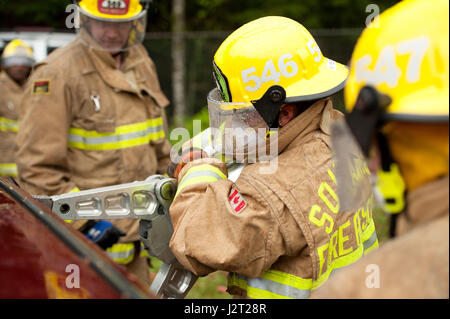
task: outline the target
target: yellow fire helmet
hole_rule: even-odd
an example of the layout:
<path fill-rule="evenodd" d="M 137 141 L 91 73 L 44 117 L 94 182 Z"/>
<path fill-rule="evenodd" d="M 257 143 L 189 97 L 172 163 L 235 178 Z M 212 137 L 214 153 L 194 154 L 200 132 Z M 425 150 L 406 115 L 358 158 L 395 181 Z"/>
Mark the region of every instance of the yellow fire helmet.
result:
<path fill-rule="evenodd" d="M 272 128 L 277 129 L 280 109 L 284 104 L 306 101 L 312 101 L 332 95 L 342 89 L 348 75 L 347 67 L 323 56 L 321 50 L 308 30 L 299 23 L 291 19 L 277 16 L 269 16 L 255 20 L 243 25 L 231 34 L 220 46 L 214 56 L 213 66 L 217 89 L 210 92 L 208 96 L 208 106 L 210 118 L 210 127 L 222 131 L 228 128 L 235 131 L 240 128 L 244 134 L 248 134 L 251 129 L 258 130 L 254 137 L 248 137 L 248 143 L 243 143 L 243 148 L 247 149 L 258 140 L 265 142 L 267 130 Z"/>
<path fill-rule="evenodd" d="M 396 174 L 391 168 L 393 163 L 397 164 L 405 183 L 406 189 L 410 191 L 441 176 L 448 175 L 449 137 L 448 133 L 449 111 L 449 0 L 405 0 L 384 11 L 375 21 L 364 30 L 357 42 L 351 59 L 350 74 L 344 92 L 347 113 L 346 120 L 350 132 L 367 158 L 375 151 L 374 146 L 380 151 L 383 173 Z M 344 138 L 345 134 L 333 134 L 335 139 Z M 340 150 L 336 149 L 337 157 L 346 158 L 339 154 Z M 397 191 L 404 187 L 396 185 Z"/>
<path fill-rule="evenodd" d="M 80 18 L 80 25 L 79 32 L 86 31 L 104 49 L 113 54 L 126 50 L 143 41 L 145 34 L 146 26 L 147 10 L 141 5 L 139 0 L 82 0 L 78 2 Z M 91 43 L 85 41 L 88 46 Z M 110 33 L 114 31 L 114 36 Z"/>
<path fill-rule="evenodd" d="M 82 11 L 82 12 L 91 17 L 99 20 L 116 22 L 131 21 L 136 19 L 144 13 L 143 7 L 138 0 L 81 0 L 78 4 Z"/>
<path fill-rule="evenodd" d="M 448 122 L 449 117 L 449 0 L 422 1 L 418 0 L 407 0 L 401 2 L 382 13 L 379 17 L 379 21 L 368 26 L 357 41 L 351 60 L 351 71 L 344 92 L 347 111 L 352 111 L 362 88 L 366 86 L 371 86 L 390 99 L 384 105 L 385 109 L 381 117 L 386 120 L 422 122 Z"/>
<path fill-rule="evenodd" d="M 26 44 L 23 40 L 19 39 L 15 39 L 8 43 L 5 48 L 2 54 L 2 67 L 6 68 L 11 66 L 20 65 L 32 67 L 35 61 L 32 48 Z"/>
<path fill-rule="evenodd" d="M 343 88 L 348 72 L 347 67 L 323 56 L 321 50 L 308 30 L 299 23 L 289 18 L 274 16 L 269 16 L 252 21 L 242 26 L 234 32 L 221 44 L 214 57 L 214 70 L 225 102 L 248 102 L 260 99 L 272 85 L 282 86 L 286 92 L 286 102 L 293 102 L 311 100 L 329 96 Z"/>

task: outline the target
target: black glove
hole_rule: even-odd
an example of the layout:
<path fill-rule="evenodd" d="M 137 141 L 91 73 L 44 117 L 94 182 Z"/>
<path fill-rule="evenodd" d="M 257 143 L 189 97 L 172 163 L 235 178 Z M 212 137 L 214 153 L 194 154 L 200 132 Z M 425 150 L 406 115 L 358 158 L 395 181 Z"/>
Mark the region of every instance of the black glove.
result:
<path fill-rule="evenodd" d="M 101 220 L 97 222 L 95 221 L 89 221 L 81 231 L 86 237 L 98 245 L 105 250 L 107 248 L 112 246 L 118 242 L 121 236 L 125 236 L 127 234 L 122 231 L 116 227 L 110 222 L 105 220 Z"/>

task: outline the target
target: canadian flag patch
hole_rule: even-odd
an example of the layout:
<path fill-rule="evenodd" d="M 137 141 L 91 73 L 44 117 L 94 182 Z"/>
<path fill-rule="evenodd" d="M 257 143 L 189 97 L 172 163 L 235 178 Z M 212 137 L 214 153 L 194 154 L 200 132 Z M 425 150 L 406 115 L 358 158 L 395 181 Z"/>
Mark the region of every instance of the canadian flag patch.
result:
<path fill-rule="evenodd" d="M 247 202 L 246 202 L 241 194 L 234 188 L 232 188 L 228 199 L 231 206 L 231 207 L 236 214 L 240 214 L 247 206 Z"/>

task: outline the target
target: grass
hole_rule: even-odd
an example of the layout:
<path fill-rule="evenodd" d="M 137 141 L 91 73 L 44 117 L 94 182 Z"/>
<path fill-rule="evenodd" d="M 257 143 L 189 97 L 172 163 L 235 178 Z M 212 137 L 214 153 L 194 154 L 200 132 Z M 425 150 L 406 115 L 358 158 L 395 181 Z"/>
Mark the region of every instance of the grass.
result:
<path fill-rule="evenodd" d="M 380 245 L 385 242 L 389 239 L 389 217 L 383 210 L 379 208 L 375 208 L 373 211 L 373 217 L 378 238 L 378 240 Z"/>
<path fill-rule="evenodd" d="M 227 273 L 219 271 L 198 279 L 194 286 L 188 294 L 186 299 L 232 299 L 231 295 L 225 292 L 227 284 Z M 375 208 L 373 211 L 373 216 L 379 242 L 380 245 L 389 239 L 389 218 L 380 208 Z M 152 258 L 152 267 L 150 270 L 153 276 L 156 274 L 161 264 L 161 262 L 155 258 Z"/>
<path fill-rule="evenodd" d="M 186 299 L 230 299 L 233 297 L 225 291 L 227 284 L 227 273 L 220 271 L 212 273 L 207 276 L 199 278 L 190 291 L 186 297 Z M 157 259 L 152 257 L 151 261 L 152 265 L 150 269 L 151 277 L 155 275 L 159 269 L 161 265 L 161 261 Z"/>

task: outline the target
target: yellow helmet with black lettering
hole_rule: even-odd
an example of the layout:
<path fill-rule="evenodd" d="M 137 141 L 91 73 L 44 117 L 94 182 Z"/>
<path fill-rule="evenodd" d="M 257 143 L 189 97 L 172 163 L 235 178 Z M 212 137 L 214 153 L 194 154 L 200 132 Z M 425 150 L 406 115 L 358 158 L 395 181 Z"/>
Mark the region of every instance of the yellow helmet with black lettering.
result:
<path fill-rule="evenodd" d="M 250 22 L 242 26 L 231 34 L 221 45 L 214 56 L 214 74 L 225 102 L 248 102 L 260 99 L 272 85 L 280 85 L 286 92 L 286 102 L 313 100 L 329 96 L 343 88 L 348 72 L 347 67 L 323 56 L 321 50 L 308 30 L 299 23 L 291 19 L 277 16 L 268 16 Z"/>

